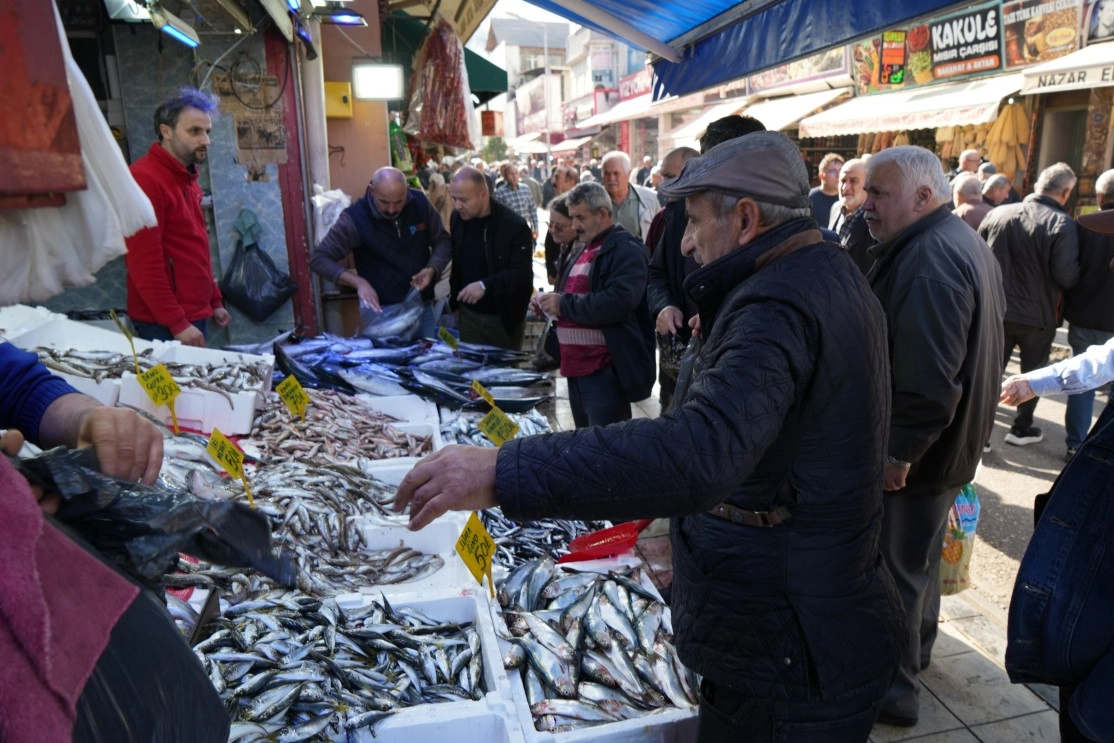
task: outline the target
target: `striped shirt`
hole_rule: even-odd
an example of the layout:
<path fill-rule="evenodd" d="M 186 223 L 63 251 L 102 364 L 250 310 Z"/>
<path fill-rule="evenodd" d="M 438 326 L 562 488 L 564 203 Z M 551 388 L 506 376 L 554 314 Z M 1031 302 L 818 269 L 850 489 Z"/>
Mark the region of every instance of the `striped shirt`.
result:
<path fill-rule="evenodd" d="M 610 354 L 601 328 L 583 325 L 562 317 L 557 320 L 556 327 L 561 350 L 561 374 L 566 377 L 578 377 L 589 376 L 611 363 Z M 585 248 L 569 271 L 564 287 L 564 293 L 579 295 L 590 294 L 590 276 L 592 265 L 602 246 L 602 240 L 591 244 Z"/>
<path fill-rule="evenodd" d="M 516 212 L 528 223 L 535 235 L 538 231 L 538 225 L 537 206 L 530 189 L 520 182 L 516 190 L 512 190 L 508 184 L 504 182 L 495 189 L 494 196 L 499 202 Z"/>

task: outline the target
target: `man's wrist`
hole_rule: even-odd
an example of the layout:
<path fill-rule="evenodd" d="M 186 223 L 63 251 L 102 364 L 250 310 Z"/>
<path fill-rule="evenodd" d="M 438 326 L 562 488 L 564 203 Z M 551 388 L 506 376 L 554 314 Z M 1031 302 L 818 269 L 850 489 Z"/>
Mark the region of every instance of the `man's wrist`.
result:
<path fill-rule="evenodd" d="M 478 283 L 481 290 L 485 292 L 487 291 L 486 283 L 482 280 L 481 280 L 476 283 Z"/>
<path fill-rule="evenodd" d="M 887 456 L 886 462 L 891 465 L 903 468 L 910 468 L 912 463 L 898 459 L 892 456 Z"/>

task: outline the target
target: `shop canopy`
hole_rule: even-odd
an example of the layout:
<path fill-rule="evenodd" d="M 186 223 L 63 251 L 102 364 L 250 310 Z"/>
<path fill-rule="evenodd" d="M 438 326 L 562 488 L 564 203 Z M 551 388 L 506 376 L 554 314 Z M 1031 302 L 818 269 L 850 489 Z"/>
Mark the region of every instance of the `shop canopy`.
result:
<path fill-rule="evenodd" d="M 699 139 L 704 133 L 709 125 L 718 119 L 738 113 L 747 104 L 748 98 L 740 97 L 711 106 L 705 109 L 698 117 L 676 129 L 669 135 L 672 139 L 675 147 L 685 146 L 699 149 Z"/>
<path fill-rule="evenodd" d="M 621 101 L 608 111 L 592 116 L 577 124 L 577 129 L 584 129 L 604 126 L 622 121 L 643 117 L 649 113 L 653 100 L 651 94 L 646 94 L 625 101 Z"/>
<path fill-rule="evenodd" d="M 779 131 L 794 127 L 801 119 L 837 99 L 850 93 L 850 88 L 839 88 L 800 95 L 793 95 L 770 99 L 755 104 L 745 109 L 744 114 L 761 121 L 768 131 Z"/>
<path fill-rule="evenodd" d="M 616 38 L 662 58 L 654 63 L 656 78 L 654 99 L 694 92 L 840 45 L 864 36 L 955 5 L 955 0 L 905 0 L 898 2 L 827 0 L 619 0 L 529 0 L 532 4 Z"/>
<path fill-rule="evenodd" d="M 966 125 L 992 122 L 997 116 L 1001 99 L 1017 93 L 1021 86 L 1021 76 L 1016 74 L 1000 77 L 986 78 L 960 83 L 943 84 L 859 97 L 801 121 L 799 131 L 800 137 L 816 137 Z"/>
<path fill-rule="evenodd" d="M 582 138 L 567 139 L 557 144 L 552 145 L 550 149 L 553 153 L 562 152 L 570 152 L 578 149 L 591 141 L 592 137 L 580 137 Z"/>
<path fill-rule="evenodd" d="M 427 33 L 427 25 L 425 21 L 406 16 L 397 15 L 384 18 L 381 27 L 381 40 L 383 52 L 404 67 L 405 74 L 409 80 L 413 61 Z M 508 80 L 506 71 L 465 47 L 465 65 L 468 75 L 471 91 L 482 103 L 508 91 Z"/>
<path fill-rule="evenodd" d="M 1023 80 L 1021 93 L 1025 95 L 1085 89 L 1114 85 L 1114 42 L 1106 42 L 1088 46 L 1073 53 L 1027 69 L 1022 72 Z"/>

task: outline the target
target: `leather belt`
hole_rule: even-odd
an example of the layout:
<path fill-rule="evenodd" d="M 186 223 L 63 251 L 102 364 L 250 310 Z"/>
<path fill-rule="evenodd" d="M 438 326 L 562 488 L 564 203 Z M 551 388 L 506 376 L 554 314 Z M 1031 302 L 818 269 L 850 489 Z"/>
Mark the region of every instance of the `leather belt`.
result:
<path fill-rule="evenodd" d="M 770 511 L 750 511 L 741 509 L 726 503 L 721 503 L 709 511 L 710 514 L 736 524 L 762 528 L 771 528 L 791 519 L 792 513 L 786 504 Z"/>

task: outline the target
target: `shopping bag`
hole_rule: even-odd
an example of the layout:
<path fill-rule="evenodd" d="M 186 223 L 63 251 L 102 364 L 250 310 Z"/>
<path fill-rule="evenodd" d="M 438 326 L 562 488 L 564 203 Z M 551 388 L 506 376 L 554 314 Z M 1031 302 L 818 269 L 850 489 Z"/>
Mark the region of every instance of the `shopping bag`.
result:
<path fill-rule="evenodd" d="M 533 368 L 539 371 L 545 371 L 560 368 L 560 346 L 557 336 L 555 323 L 554 319 L 548 319 L 544 328 L 539 336 L 536 344 L 534 356 L 531 362 Z"/>
<path fill-rule="evenodd" d="M 297 283 L 279 269 L 268 255 L 262 251 L 256 243 L 246 245 L 240 241 L 227 271 L 220 284 L 220 289 L 225 301 L 234 306 L 256 322 L 263 322 L 294 294 L 298 288 Z"/>
<path fill-rule="evenodd" d="M 970 566 L 980 509 L 980 503 L 973 484 L 969 483 L 963 487 L 949 511 L 948 520 L 943 542 L 940 569 L 941 595 L 955 595 L 970 587 Z"/>

